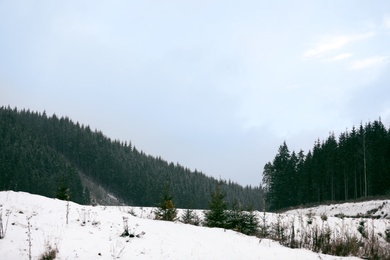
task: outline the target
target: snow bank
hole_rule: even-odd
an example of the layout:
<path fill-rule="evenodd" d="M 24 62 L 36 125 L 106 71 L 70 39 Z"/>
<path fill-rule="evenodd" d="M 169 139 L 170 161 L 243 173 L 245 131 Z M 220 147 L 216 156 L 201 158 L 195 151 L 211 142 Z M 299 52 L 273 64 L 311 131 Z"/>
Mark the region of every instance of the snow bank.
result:
<path fill-rule="evenodd" d="M 129 207 L 83 206 L 69 202 L 69 221 L 66 225 L 67 202 L 21 192 L 4 191 L 0 193 L 0 204 L 2 208 L 2 213 L 3 226 L 6 231 L 5 237 L 0 240 L 0 259 L 28 259 L 29 252 L 28 229 L 28 217 L 30 217 L 31 251 L 32 259 L 38 259 L 47 249 L 49 245 L 53 248 L 58 248 L 57 259 L 112 259 L 116 258 L 127 259 L 269 259 L 342 259 L 344 258 L 319 254 L 303 249 L 292 249 L 284 247 L 273 241 L 266 239 L 261 240 L 228 230 L 200 227 L 185 224 L 151 220 L 151 208 L 134 208 L 132 212 L 145 218 L 132 216 L 129 212 Z M 140 237 L 120 237 L 123 231 L 123 217 L 128 218 L 129 231 Z"/>
<path fill-rule="evenodd" d="M 368 216 L 376 218 L 385 218 L 390 219 L 390 200 L 374 200 L 372 201 L 360 202 L 325 205 L 309 208 L 292 210 L 285 212 L 288 214 L 306 214 L 310 212 L 318 216 L 325 214 L 328 216 L 336 216 L 364 217 Z"/>

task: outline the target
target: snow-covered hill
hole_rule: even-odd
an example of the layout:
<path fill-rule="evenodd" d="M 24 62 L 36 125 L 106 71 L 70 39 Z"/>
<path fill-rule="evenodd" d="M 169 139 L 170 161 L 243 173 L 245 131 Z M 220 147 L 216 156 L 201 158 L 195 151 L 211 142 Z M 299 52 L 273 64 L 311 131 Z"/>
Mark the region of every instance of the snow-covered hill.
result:
<path fill-rule="evenodd" d="M 390 219 L 390 200 L 372 200 L 374 201 L 356 202 L 357 203 L 351 202 L 338 204 L 324 205 L 319 206 L 310 208 L 291 210 L 286 212 L 292 214 L 307 214 L 310 212 L 314 214 L 319 216 L 325 214 L 329 216 L 333 216 L 360 217 L 380 218 L 384 219 L 385 218 Z"/>
<path fill-rule="evenodd" d="M 33 259 L 39 259 L 49 248 L 58 249 L 57 259 L 158 259 L 343 259 L 339 257 L 320 254 L 303 249 L 291 249 L 282 246 L 277 242 L 267 239 L 261 240 L 232 231 L 214 228 L 198 227 L 177 222 L 168 222 L 152 220 L 151 208 L 135 208 L 115 206 L 84 206 L 69 202 L 69 212 L 67 225 L 67 202 L 21 192 L 3 191 L 0 195 L 0 202 L 2 214 L 2 221 L 5 237 L 0 240 L 0 259 L 29 259 L 30 251 Z M 129 231 L 136 237 L 120 237 L 124 230 L 124 222 L 127 218 Z M 276 214 L 267 213 L 267 217 L 270 221 L 277 218 Z M 388 223 L 388 219 L 382 219 L 384 228 Z M 291 219 L 294 213 L 290 213 L 286 219 Z M 351 257 L 347 259 L 357 259 Z"/>

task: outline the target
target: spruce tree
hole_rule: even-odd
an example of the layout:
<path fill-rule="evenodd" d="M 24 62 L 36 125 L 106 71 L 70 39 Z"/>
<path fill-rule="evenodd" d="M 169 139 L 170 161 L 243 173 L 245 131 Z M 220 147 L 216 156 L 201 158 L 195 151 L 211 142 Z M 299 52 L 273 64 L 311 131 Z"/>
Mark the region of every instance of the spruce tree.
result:
<path fill-rule="evenodd" d="M 66 185 L 63 181 L 57 191 L 56 198 L 62 200 L 69 201 L 70 199 L 70 190 L 67 185 Z"/>
<path fill-rule="evenodd" d="M 197 226 L 200 224 L 200 220 L 198 216 L 194 210 L 188 209 L 186 209 L 181 217 L 181 221 L 185 224 L 189 224 Z"/>
<path fill-rule="evenodd" d="M 173 201 L 172 203 L 173 198 L 174 197 L 169 194 L 169 192 L 168 188 L 164 188 L 164 192 L 160 202 L 157 209 L 155 211 L 155 218 L 159 220 L 172 221 L 176 219 L 177 214 L 177 210 L 174 206 Z"/>
<path fill-rule="evenodd" d="M 205 211 L 205 226 L 210 227 L 214 227 L 225 228 L 226 226 L 227 215 L 226 212 L 226 203 L 224 202 L 225 194 L 221 191 L 220 187 L 220 183 L 218 183 L 214 192 L 211 196 L 211 199 L 209 203 L 209 211 Z"/>

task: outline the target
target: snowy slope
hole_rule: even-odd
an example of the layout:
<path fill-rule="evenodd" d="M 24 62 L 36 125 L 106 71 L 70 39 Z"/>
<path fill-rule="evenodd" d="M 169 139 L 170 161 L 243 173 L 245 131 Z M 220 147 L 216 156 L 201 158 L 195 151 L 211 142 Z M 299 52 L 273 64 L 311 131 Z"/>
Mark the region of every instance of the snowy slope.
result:
<path fill-rule="evenodd" d="M 390 200 L 374 200 L 372 201 L 360 202 L 325 205 L 309 208 L 293 210 L 288 211 L 285 213 L 300 214 L 307 214 L 309 211 L 318 216 L 325 214 L 329 216 L 338 216 L 342 215 L 356 217 L 361 216 L 363 217 L 368 216 L 378 218 L 386 218 L 390 219 Z"/>
<path fill-rule="evenodd" d="M 58 248 L 57 259 L 112 259 L 116 258 L 127 259 L 267 259 L 344 259 L 340 257 L 319 254 L 303 249 L 291 249 L 283 247 L 276 242 L 266 239 L 261 240 L 231 231 L 186 225 L 179 222 L 174 223 L 147 219 L 153 216 L 142 208 L 137 208 L 136 212 L 141 218 L 135 217 L 129 214 L 129 207 L 82 206 L 74 203 L 69 203 L 69 224 L 66 223 L 67 202 L 56 200 L 21 192 L 0 192 L 0 203 L 2 210 L 3 227 L 6 231 L 5 237 L 0 240 L 0 259 L 28 259 L 29 253 L 29 243 L 28 235 L 31 234 L 31 251 L 32 259 L 37 259 L 47 250 L 48 244 L 53 248 Z M 145 233 L 138 238 L 120 237 L 123 230 L 123 217 L 128 218 L 129 231 L 135 234 Z M 28 231 L 28 217 L 32 228 Z M 347 259 L 357 259 L 351 257 Z"/>

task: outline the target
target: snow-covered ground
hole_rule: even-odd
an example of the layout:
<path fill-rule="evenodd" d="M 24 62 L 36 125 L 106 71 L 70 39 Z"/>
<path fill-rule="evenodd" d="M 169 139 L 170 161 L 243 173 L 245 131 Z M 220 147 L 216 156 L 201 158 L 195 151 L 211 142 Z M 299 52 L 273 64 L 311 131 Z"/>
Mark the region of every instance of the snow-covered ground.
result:
<path fill-rule="evenodd" d="M 373 201 L 359 202 L 354 203 L 352 202 L 339 204 L 323 205 L 315 207 L 302 209 L 297 209 L 288 211 L 285 213 L 296 214 L 306 214 L 310 212 L 318 216 L 325 214 L 328 216 L 340 216 L 342 215 L 350 217 L 363 217 L 368 216 L 376 218 L 386 218 L 390 219 L 390 200 L 371 200 Z"/>
<path fill-rule="evenodd" d="M 57 259 L 174 259 L 344 259 L 339 257 L 315 253 L 304 249 L 291 249 L 282 246 L 277 242 L 267 239 L 261 239 L 244 235 L 233 231 L 215 228 L 198 227 L 177 222 L 169 222 L 153 220 L 153 210 L 149 208 L 138 208 L 119 206 L 84 206 L 69 202 L 68 224 L 66 223 L 67 215 L 67 202 L 21 192 L 4 191 L 0 194 L 3 228 L 6 236 L 0 240 L 0 259 L 29 259 L 29 254 L 30 247 L 32 259 L 38 259 L 49 247 L 58 249 Z M 301 223 L 306 223 L 306 213 L 297 211 L 282 215 L 267 213 L 265 218 L 269 224 L 282 218 L 284 222 L 297 221 L 297 226 Z M 378 232 L 383 232 L 390 220 L 385 218 L 374 221 Z M 140 237 L 120 237 L 124 229 L 124 218 L 128 220 L 129 232 Z M 327 223 L 334 228 L 344 220 L 332 217 L 329 213 Z M 313 216 L 315 222 L 321 223 L 322 219 L 318 216 Z M 259 218 L 264 217 L 263 213 L 258 212 Z M 356 223 L 351 218 L 351 226 Z M 353 215 L 348 212 L 344 212 L 345 215 Z M 196 211 L 200 216 L 203 211 Z M 350 256 L 348 259 L 357 259 Z"/>

